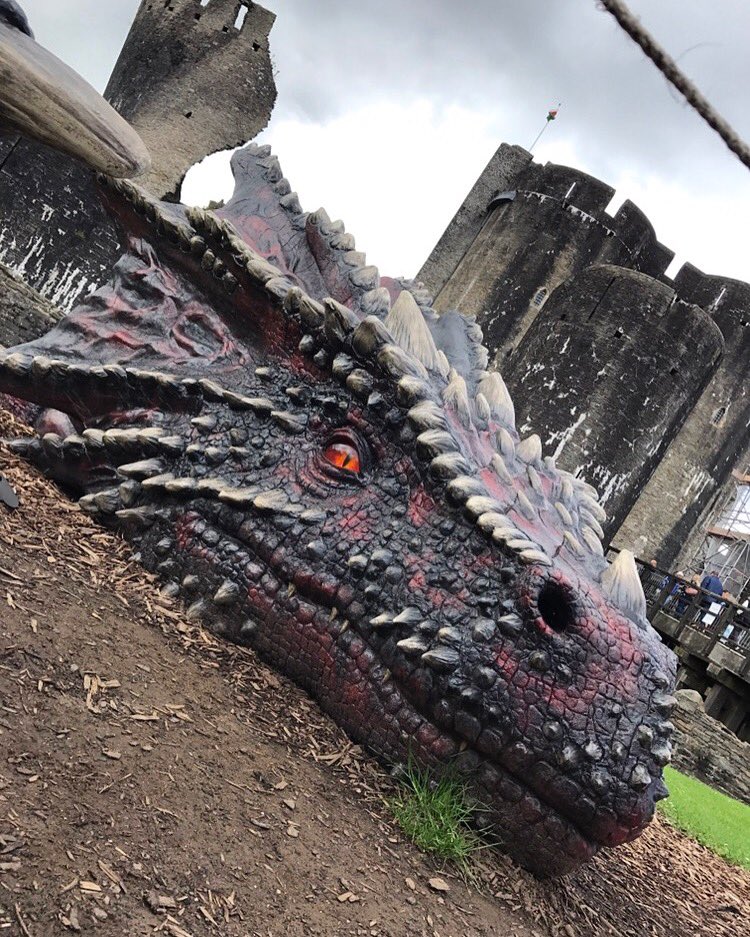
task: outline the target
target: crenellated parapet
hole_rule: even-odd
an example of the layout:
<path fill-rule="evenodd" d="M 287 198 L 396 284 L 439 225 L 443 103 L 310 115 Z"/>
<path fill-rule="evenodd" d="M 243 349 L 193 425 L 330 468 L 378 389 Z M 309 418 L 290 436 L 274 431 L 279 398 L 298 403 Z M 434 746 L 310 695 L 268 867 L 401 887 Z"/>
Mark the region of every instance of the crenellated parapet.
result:
<path fill-rule="evenodd" d="M 562 283 L 591 264 L 614 264 L 662 277 L 674 254 L 658 242 L 653 227 L 643 212 L 630 201 L 624 202 L 613 216 L 606 211 L 615 193 L 614 189 L 582 171 L 562 165 L 533 163 L 527 151 L 516 152 L 515 173 L 507 171 L 489 199 L 490 181 L 498 176 L 491 169 L 503 155 L 506 167 L 511 148 L 503 144 L 490 163 L 418 275 L 436 295 L 436 308 L 443 311 L 454 307 L 478 317 L 499 365 L 513 354 L 550 294 Z M 460 238 L 455 237 L 462 220 L 470 213 L 474 224 L 463 227 Z M 484 195 L 485 205 L 477 204 Z"/>

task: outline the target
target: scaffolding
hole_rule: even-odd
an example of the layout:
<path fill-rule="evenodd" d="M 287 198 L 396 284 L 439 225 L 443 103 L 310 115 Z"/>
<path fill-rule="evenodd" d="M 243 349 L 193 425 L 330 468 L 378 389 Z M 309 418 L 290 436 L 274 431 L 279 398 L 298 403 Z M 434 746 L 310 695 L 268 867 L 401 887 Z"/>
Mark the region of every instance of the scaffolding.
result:
<path fill-rule="evenodd" d="M 700 572 L 716 572 L 725 589 L 741 602 L 750 598 L 750 466 L 744 473 L 735 471 L 731 474 L 736 483 L 734 491 L 730 492 L 717 512 L 713 523 L 706 529 L 704 538 L 691 564 L 691 569 Z"/>

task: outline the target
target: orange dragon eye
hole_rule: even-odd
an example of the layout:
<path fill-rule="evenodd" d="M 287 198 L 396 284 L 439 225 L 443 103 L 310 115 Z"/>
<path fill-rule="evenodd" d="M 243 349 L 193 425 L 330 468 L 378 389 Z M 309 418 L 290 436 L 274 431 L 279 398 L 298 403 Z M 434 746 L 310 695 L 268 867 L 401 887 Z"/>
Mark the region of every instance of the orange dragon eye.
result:
<path fill-rule="evenodd" d="M 356 448 L 349 444 L 342 442 L 333 442 L 328 445 L 323 454 L 326 461 L 337 468 L 355 474 L 359 474 L 361 470 L 361 462 L 359 454 Z"/>

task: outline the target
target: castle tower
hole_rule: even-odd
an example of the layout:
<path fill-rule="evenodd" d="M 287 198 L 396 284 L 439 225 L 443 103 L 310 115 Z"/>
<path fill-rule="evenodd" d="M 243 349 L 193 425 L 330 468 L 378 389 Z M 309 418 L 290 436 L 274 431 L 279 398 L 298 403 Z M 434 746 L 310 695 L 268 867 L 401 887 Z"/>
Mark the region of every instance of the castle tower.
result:
<path fill-rule="evenodd" d="M 588 268 L 558 287 L 528 330 L 518 351 L 507 361 L 503 373 L 515 402 L 519 432 L 538 432 L 546 449 L 562 467 L 597 486 L 608 516 L 604 534 L 610 535 L 619 527 L 683 421 L 713 373 L 723 348 L 722 335 L 708 314 L 698 307 L 676 300 L 674 289 L 644 274 L 616 266 L 602 265 Z"/>
<path fill-rule="evenodd" d="M 696 539 L 702 537 L 704 524 L 734 467 L 745 469 L 750 440 L 750 283 L 706 275 L 687 263 L 677 274 L 674 285 L 679 296 L 706 309 L 723 336 L 724 352 L 716 372 L 694 407 L 615 539 L 617 545 L 630 547 L 643 556 L 655 554 L 663 565 L 685 565 L 695 553 Z"/>
<path fill-rule="evenodd" d="M 176 194 L 187 169 L 208 154 L 240 145 L 255 137 L 267 125 L 276 97 L 268 39 L 276 16 L 251 0 L 171 0 L 158 2 L 142 1 L 104 95 L 137 130 L 151 152 L 154 164 L 150 175 L 139 182 L 161 197 L 170 191 Z"/>
<path fill-rule="evenodd" d="M 608 263 L 639 270 L 657 278 L 663 275 L 674 254 L 658 242 L 650 222 L 636 206 L 626 201 L 613 217 L 605 213 L 615 191 L 600 181 L 577 170 L 552 164 L 538 165 L 524 149 L 503 145 L 496 153 L 418 275 L 436 295 L 435 306 L 439 311 L 454 308 L 476 315 L 499 366 L 512 354 L 556 287 L 591 264 Z"/>
<path fill-rule="evenodd" d="M 154 166 L 149 176 L 139 181 L 160 196 L 176 193 L 188 167 L 210 153 L 251 139 L 267 124 L 276 96 L 267 40 L 275 16 L 249 0 L 143 0 L 105 92 L 112 103 L 135 125 L 151 151 Z M 120 234 L 102 208 L 90 172 L 78 163 L 44 147 L 25 140 L 0 138 L 0 259 L 54 304 L 69 309 L 80 296 L 102 283 L 121 253 Z"/>

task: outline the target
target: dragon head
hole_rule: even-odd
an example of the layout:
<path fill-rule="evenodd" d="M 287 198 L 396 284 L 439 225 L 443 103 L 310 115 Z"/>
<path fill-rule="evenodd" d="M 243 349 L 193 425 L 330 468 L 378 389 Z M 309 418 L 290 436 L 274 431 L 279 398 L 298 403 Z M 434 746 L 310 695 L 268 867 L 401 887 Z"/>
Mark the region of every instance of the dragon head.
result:
<path fill-rule="evenodd" d="M 234 155 L 235 196 L 217 213 L 155 202 L 131 184 L 103 180 L 106 199 L 129 233 L 129 247 L 112 280 L 42 339 L 0 355 L 0 390 L 45 405 L 37 437 L 15 445 L 79 494 L 85 510 L 127 534 L 145 566 L 158 572 L 210 629 L 255 648 L 261 656 L 307 688 L 348 732 L 391 764 L 407 760 L 460 773 L 495 825 L 495 835 L 521 863 L 544 876 L 567 872 L 598 850 L 637 837 L 666 793 L 660 774 L 669 757 L 674 659 L 645 619 L 645 599 L 630 553 L 608 565 L 600 542 L 603 513 L 593 489 L 544 457 L 538 437 L 518 438 L 510 396 L 499 373 L 489 371 L 477 324 L 456 312 L 436 315 L 424 290 L 414 283 L 379 278 L 344 229 L 321 212 L 304 214 L 269 149 L 252 145 Z"/>

